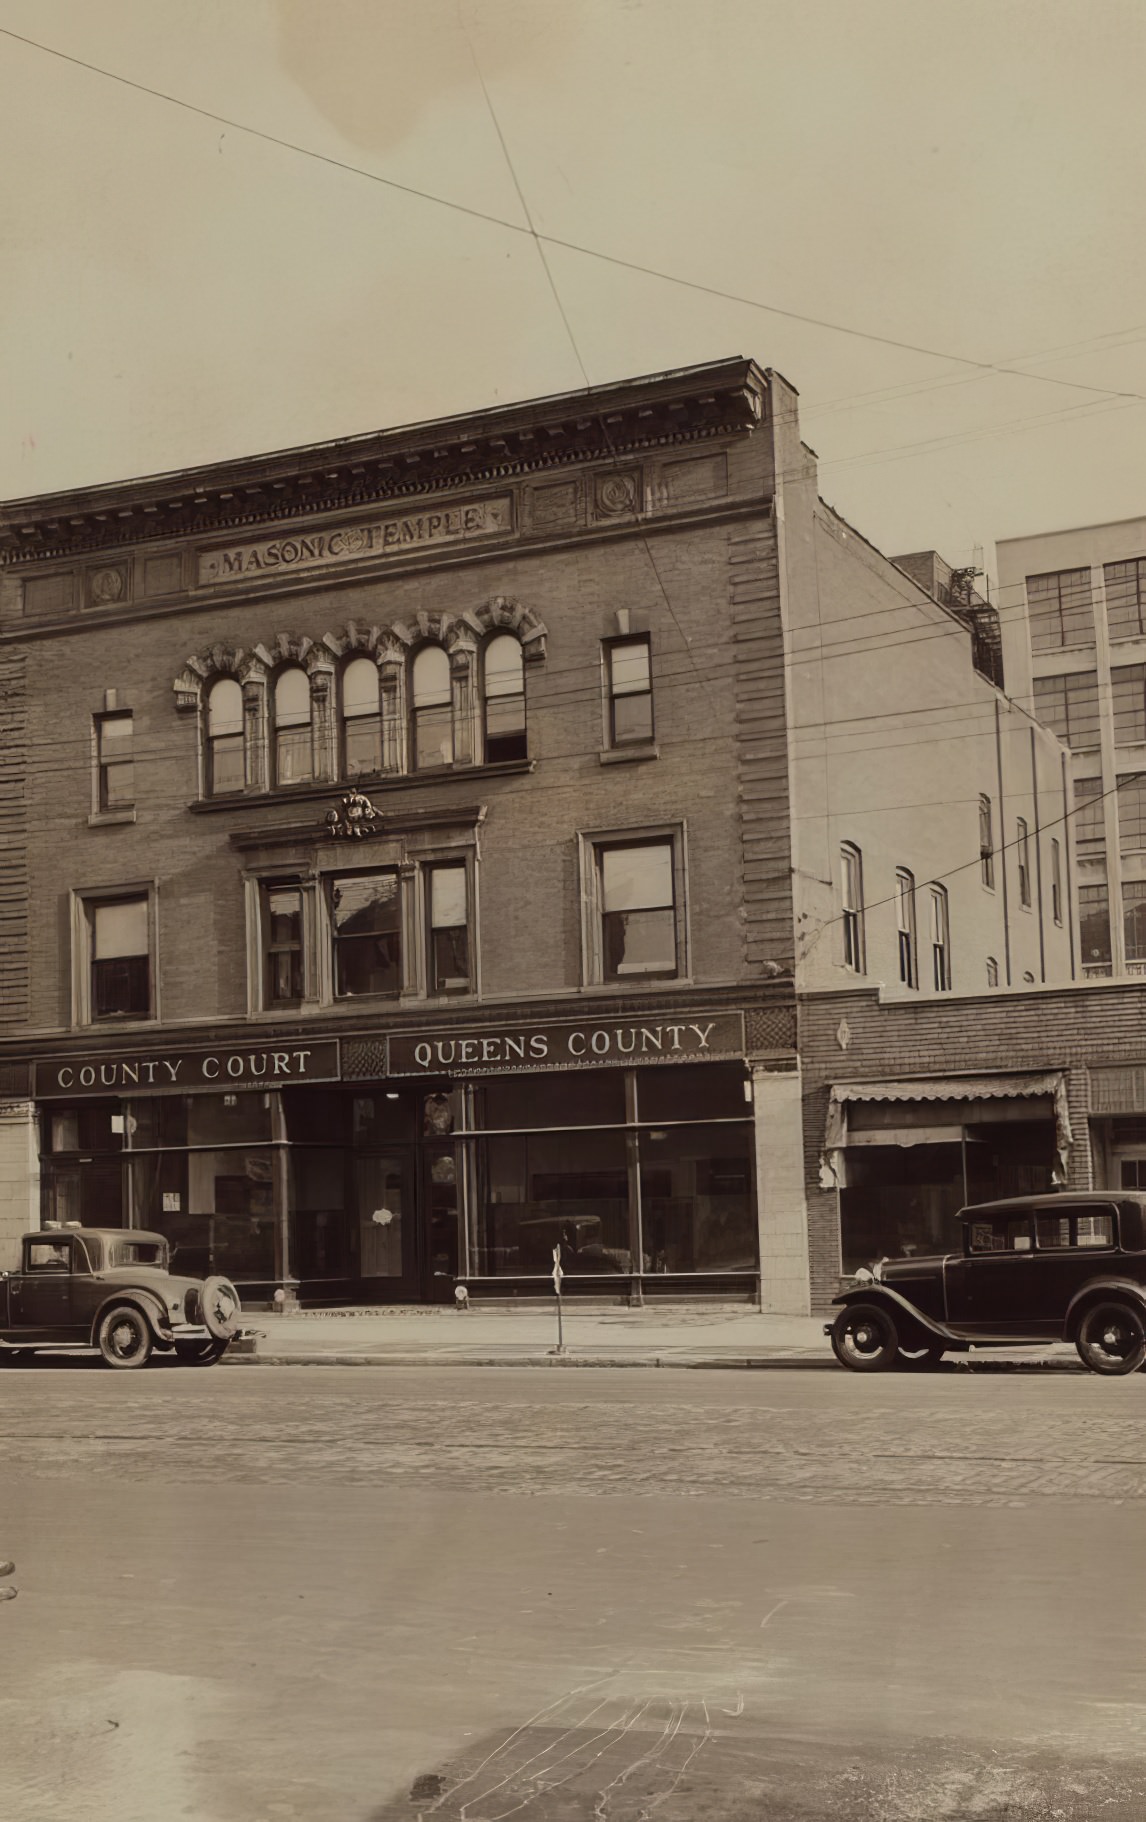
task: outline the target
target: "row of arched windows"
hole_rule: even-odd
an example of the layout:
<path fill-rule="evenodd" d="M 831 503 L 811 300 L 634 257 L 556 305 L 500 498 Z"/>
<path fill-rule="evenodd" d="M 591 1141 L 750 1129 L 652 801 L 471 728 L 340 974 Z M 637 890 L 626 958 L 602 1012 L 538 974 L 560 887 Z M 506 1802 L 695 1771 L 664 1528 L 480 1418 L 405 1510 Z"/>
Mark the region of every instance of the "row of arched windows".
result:
<path fill-rule="evenodd" d="M 337 774 L 347 780 L 406 770 L 429 771 L 455 764 L 459 715 L 476 724 L 481 750 L 464 754 L 469 763 L 494 763 L 527 757 L 523 652 L 517 636 L 500 632 L 485 642 L 478 671 L 479 702 L 458 700 L 469 684 L 455 686 L 449 655 L 439 643 L 422 644 L 402 668 L 392 666 L 387 686 L 375 657 L 354 655 L 333 676 Z M 328 737 L 328 720 L 318 707 L 332 686 L 324 671 L 321 695 L 316 694 L 314 677 L 301 663 L 287 663 L 274 674 L 266 694 L 266 741 L 271 787 L 301 785 L 329 775 L 323 753 Z M 245 727 L 243 687 L 234 676 L 219 676 L 205 692 L 205 788 L 212 797 L 240 792 L 250 786 L 250 731 Z"/>

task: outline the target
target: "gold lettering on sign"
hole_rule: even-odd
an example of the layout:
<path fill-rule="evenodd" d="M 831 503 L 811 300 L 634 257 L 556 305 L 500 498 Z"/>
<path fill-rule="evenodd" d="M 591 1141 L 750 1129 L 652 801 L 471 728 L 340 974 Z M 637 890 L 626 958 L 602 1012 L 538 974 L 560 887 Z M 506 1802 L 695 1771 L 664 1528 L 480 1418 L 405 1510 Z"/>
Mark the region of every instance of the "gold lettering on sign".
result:
<path fill-rule="evenodd" d="M 200 586 L 306 569 L 431 546 L 450 544 L 513 531 L 513 498 L 508 494 L 460 506 L 406 515 L 206 550 L 199 555 L 198 580 Z"/>

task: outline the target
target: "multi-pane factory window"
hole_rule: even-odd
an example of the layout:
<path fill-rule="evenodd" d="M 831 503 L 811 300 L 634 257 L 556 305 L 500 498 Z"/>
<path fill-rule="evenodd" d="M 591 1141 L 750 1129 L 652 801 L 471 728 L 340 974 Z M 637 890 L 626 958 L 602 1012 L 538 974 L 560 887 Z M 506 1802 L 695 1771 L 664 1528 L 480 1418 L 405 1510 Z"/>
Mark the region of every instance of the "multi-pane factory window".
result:
<path fill-rule="evenodd" d="M 1124 853 L 1146 852 L 1146 780 L 1128 778 L 1118 786 L 1116 801 L 1118 813 L 1120 851 Z"/>
<path fill-rule="evenodd" d="M 1094 632 L 1089 568 L 1026 577 L 1026 586 L 1032 650 L 1038 652 L 1093 642 Z"/>
<path fill-rule="evenodd" d="M 1103 786 L 1100 778 L 1075 780 L 1074 789 L 1074 823 L 1077 849 L 1080 855 L 1096 856 L 1105 850 L 1105 835 Z"/>
<path fill-rule="evenodd" d="M 1104 580 L 1109 634 L 1112 639 L 1135 637 L 1146 633 L 1146 557 L 1104 565 Z"/>
<path fill-rule="evenodd" d="M 1055 677 L 1035 678 L 1034 683 L 1035 705 L 1037 717 L 1073 749 L 1099 745 L 1099 706 L 1097 676 L 1092 671 Z"/>
<path fill-rule="evenodd" d="M 1131 962 L 1146 962 L 1146 881 L 1128 881 L 1123 884 L 1123 918 L 1126 961 Z"/>
<path fill-rule="evenodd" d="M 1111 677 L 1115 745 L 1125 745 L 1146 741 L 1146 665 L 1139 664 L 1112 668 Z"/>
<path fill-rule="evenodd" d="M 1109 972 L 1111 961 L 1111 949 L 1108 889 L 1105 883 L 1079 887 L 1080 941 L 1081 956 L 1084 969 L 1092 973 Z"/>

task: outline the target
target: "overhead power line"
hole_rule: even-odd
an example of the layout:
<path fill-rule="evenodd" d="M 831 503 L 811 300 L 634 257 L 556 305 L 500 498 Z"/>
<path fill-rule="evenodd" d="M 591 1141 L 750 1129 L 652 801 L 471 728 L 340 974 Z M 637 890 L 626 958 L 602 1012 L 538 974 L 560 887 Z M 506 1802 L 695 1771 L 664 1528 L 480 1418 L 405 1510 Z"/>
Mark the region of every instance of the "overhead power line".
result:
<path fill-rule="evenodd" d="M 434 206 L 441 207 L 565 251 L 720 300 L 877 345 L 951 362 L 987 374 L 1007 375 L 1107 397 L 1146 400 L 1146 393 L 1100 386 L 1027 372 L 1023 368 L 969 357 L 776 305 L 552 234 L 395 179 L 212 110 L 2 26 L 0 36 L 217 124 Z"/>

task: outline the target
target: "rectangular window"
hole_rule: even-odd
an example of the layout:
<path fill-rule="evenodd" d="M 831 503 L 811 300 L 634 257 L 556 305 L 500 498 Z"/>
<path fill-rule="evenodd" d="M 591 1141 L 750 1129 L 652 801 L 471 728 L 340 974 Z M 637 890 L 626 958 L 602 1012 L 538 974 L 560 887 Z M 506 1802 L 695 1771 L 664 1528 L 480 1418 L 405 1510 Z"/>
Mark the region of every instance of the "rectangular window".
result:
<path fill-rule="evenodd" d="M 650 641 L 646 636 L 608 643 L 605 649 L 608 681 L 610 724 L 610 745 L 617 746 L 635 742 L 647 742 L 653 738 L 653 712 L 651 682 Z"/>
<path fill-rule="evenodd" d="M 1141 558 L 1123 562 L 1104 565 L 1104 579 L 1109 635 L 1112 640 L 1141 636 L 1146 632 L 1146 559 Z"/>
<path fill-rule="evenodd" d="M 600 846 L 598 853 L 603 978 L 607 980 L 652 976 L 671 977 L 679 972 L 673 841 L 655 840 L 632 845 Z"/>
<path fill-rule="evenodd" d="M 97 808 L 101 812 L 131 809 L 134 805 L 133 716 L 130 710 L 96 715 L 94 720 L 98 771 Z"/>
<path fill-rule="evenodd" d="M 469 992 L 471 988 L 467 874 L 466 864 L 462 862 L 431 866 L 428 870 L 428 937 L 427 948 L 429 968 L 428 991 L 432 996 Z"/>
<path fill-rule="evenodd" d="M 1095 747 L 1099 744 L 1099 706 L 1097 676 L 1092 671 L 1056 677 L 1035 678 L 1034 683 L 1035 712 L 1038 718 L 1074 750 Z"/>
<path fill-rule="evenodd" d="M 1074 789 L 1074 823 L 1077 849 L 1080 856 L 1097 856 L 1105 852 L 1105 815 L 1102 782 L 1100 778 L 1075 780 Z"/>
<path fill-rule="evenodd" d="M 264 962 L 264 1008 L 301 1002 L 305 993 L 304 910 L 302 889 L 298 884 L 265 882 L 261 889 L 263 958 Z"/>
<path fill-rule="evenodd" d="M 993 890 L 995 882 L 994 850 L 991 801 L 989 796 L 981 795 L 979 801 L 979 838 L 982 885 Z"/>
<path fill-rule="evenodd" d="M 1111 683 L 1115 746 L 1146 742 L 1146 664 L 1111 668 Z"/>
<path fill-rule="evenodd" d="M 951 986 L 950 940 L 948 898 L 947 889 L 939 885 L 932 885 L 930 889 L 930 909 L 933 979 L 935 991 L 947 991 Z"/>
<path fill-rule="evenodd" d="M 1079 887 L 1080 949 L 1084 970 L 1093 973 L 1109 973 L 1111 962 L 1111 945 L 1108 889 L 1105 883 Z"/>
<path fill-rule="evenodd" d="M 1026 577 L 1026 586 L 1032 650 L 1038 652 L 1094 642 L 1094 631 L 1089 567 L 1048 574 Z"/>
<path fill-rule="evenodd" d="M 1061 925 L 1063 921 L 1061 843 L 1057 838 L 1051 838 L 1051 881 L 1052 915 L 1056 925 Z"/>
<path fill-rule="evenodd" d="M 1017 821 L 1017 833 L 1016 846 L 1020 905 L 1029 909 L 1031 905 L 1031 886 L 1028 824 L 1021 817 Z"/>
<path fill-rule="evenodd" d="M 864 949 L 865 945 L 862 858 L 861 851 L 852 844 L 843 844 L 841 848 L 842 925 L 843 929 L 844 966 L 861 974 L 865 969 Z"/>
<path fill-rule="evenodd" d="M 337 998 L 365 995 L 397 995 L 401 986 L 401 928 L 399 878 L 395 871 L 337 877 L 328 882 L 328 899 L 334 954 L 334 991 Z"/>
<path fill-rule="evenodd" d="M 987 988 L 997 988 L 999 984 L 999 971 L 997 959 L 993 957 L 988 957 L 986 963 Z"/>
<path fill-rule="evenodd" d="M 90 1009 L 92 1020 L 151 1017 L 152 991 L 148 897 L 142 895 L 86 903 L 90 949 Z"/>
<path fill-rule="evenodd" d="M 1123 883 L 1123 917 L 1126 961 L 1131 962 L 1146 962 L 1146 881 L 1128 881 Z"/>
<path fill-rule="evenodd" d="M 899 976 L 901 983 L 913 988 L 918 987 L 918 959 L 917 955 L 915 883 L 913 874 L 906 869 L 898 869 L 896 875 L 896 907 L 898 943 Z"/>
<path fill-rule="evenodd" d="M 1146 852 L 1146 779 L 1127 779 L 1118 785 L 1116 800 L 1118 818 L 1120 851 L 1125 854 Z"/>

